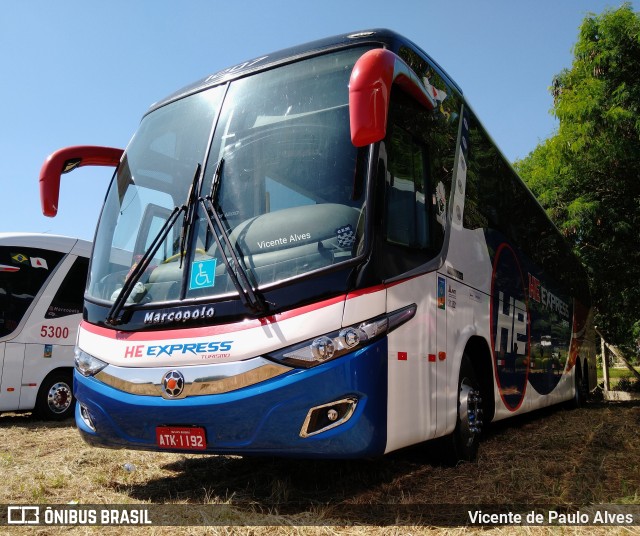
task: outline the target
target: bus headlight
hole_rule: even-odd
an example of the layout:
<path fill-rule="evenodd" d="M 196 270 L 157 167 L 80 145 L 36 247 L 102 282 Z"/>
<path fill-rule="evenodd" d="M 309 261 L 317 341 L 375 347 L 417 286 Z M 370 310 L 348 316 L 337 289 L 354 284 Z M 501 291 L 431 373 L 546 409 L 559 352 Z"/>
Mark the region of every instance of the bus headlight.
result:
<path fill-rule="evenodd" d="M 264 356 L 295 367 L 309 368 L 323 363 L 364 347 L 380 337 L 388 333 L 413 317 L 416 311 L 416 305 L 412 304 L 396 311 L 366 321 L 360 324 L 346 327 L 338 331 L 332 332 Z"/>
<path fill-rule="evenodd" d="M 75 357 L 75 369 L 81 374 L 86 377 L 93 376 L 99 372 L 108 365 L 108 364 L 82 350 L 76 346 L 74 351 Z"/>
<path fill-rule="evenodd" d="M 363 338 L 363 334 L 366 339 L 366 334 L 358 328 L 349 327 L 340 331 L 339 336 L 340 343 L 343 347 L 348 348 L 354 348 L 358 346 Z"/>

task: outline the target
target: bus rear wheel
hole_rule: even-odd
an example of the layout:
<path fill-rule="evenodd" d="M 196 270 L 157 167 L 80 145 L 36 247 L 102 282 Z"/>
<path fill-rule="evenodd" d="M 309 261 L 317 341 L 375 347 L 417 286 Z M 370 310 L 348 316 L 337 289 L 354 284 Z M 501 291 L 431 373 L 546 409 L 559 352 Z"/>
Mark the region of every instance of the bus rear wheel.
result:
<path fill-rule="evenodd" d="M 36 403 L 35 412 L 36 416 L 44 420 L 63 420 L 71 417 L 74 411 L 74 404 L 75 400 L 73 396 L 72 381 L 72 373 L 59 371 L 49 374 L 43 381 L 40 387 Z"/>
<path fill-rule="evenodd" d="M 574 373 L 574 397 L 569 402 L 569 408 L 576 409 L 583 407 L 586 403 L 589 395 L 589 390 L 588 371 L 586 368 L 586 362 L 584 372 L 579 363 L 576 363 Z"/>

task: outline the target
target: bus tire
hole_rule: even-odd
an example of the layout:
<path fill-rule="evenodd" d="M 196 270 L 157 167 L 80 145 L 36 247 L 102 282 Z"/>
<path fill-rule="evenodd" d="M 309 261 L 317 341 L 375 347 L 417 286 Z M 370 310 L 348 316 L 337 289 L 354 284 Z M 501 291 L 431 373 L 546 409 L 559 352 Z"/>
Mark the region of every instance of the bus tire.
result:
<path fill-rule="evenodd" d="M 441 447 L 441 453 L 444 461 L 449 465 L 455 465 L 462 461 L 475 461 L 481 437 L 483 412 L 480 386 L 469 357 L 465 354 L 462 359 L 459 373 L 456 423 L 454 431 L 446 438 Z"/>
<path fill-rule="evenodd" d="M 73 395 L 73 376 L 71 371 L 53 371 L 43 380 L 38 393 L 34 412 L 37 417 L 46 420 L 60 421 L 70 417 L 74 414 L 75 399 Z"/>
<path fill-rule="evenodd" d="M 582 367 L 576 362 L 574 374 L 574 395 L 569 404 L 570 408 L 575 409 L 581 408 L 585 405 L 589 395 L 588 374 L 587 372 L 583 373 Z"/>

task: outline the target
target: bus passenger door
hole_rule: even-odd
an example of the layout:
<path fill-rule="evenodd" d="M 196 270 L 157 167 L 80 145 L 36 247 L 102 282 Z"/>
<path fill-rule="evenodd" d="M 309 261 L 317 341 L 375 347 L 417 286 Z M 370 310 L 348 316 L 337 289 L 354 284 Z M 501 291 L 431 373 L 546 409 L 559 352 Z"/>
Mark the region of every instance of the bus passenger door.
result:
<path fill-rule="evenodd" d="M 74 364 L 74 347 L 82 312 L 84 291 L 88 272 L 88 261 L 86 257 L 69 254 L 59 265 L 55 274 L 48 282 L 41 297 L 31 312 L 22 334 L 22 338 L 27 344 L 24 353 L 24 369 L 20 401 L 22 410 L 35 407 L 39 388 L 46 377 L 53 370 L 66 370 L 70 377 Z"/>

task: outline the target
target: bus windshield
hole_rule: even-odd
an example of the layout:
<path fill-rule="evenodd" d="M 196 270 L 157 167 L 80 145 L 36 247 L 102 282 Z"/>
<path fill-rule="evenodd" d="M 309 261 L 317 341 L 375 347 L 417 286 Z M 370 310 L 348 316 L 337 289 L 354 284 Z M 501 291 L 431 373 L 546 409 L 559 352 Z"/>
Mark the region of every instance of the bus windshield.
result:
<path fill-rule="evenodd" d="M 149 247 L 174 208 L 186 203 L 193 184 L 202 198 L 214 194 L 213 206 L 251 284 L 260 288 L 355 258 L 363 246 L 365 192 L 362 159 L 349 138 L 348 83 L 352 67 L 366 49 L 359 47 L 307 59 L 220 85 L 169 103 L 147 114 L 131 142 L 109 190 L 96 236 L 87 297 L 113 303 L 128 276 Z M 127 303 L 145 303 L 228 295 L 236 292 L 222 256 L 230 252 L 220 252 L 202 204 L 192 201 L 185 215 L 193 214 L 192 226 L 181 225 L 182 219 L 172 226 L 128 298 Z M 200 180 L 193 181 L 199 165 L 204 169 Z M 189 237 L 181 237 L 186 228 Z"/>

